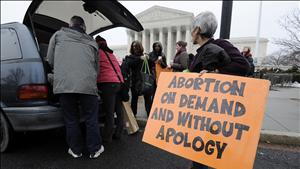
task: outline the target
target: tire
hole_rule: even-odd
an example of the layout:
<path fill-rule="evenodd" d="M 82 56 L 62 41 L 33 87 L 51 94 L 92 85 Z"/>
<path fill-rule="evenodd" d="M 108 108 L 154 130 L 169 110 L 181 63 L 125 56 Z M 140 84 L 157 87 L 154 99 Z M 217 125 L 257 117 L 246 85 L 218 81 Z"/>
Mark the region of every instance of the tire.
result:
<path fill-rule="evenodd" d="M 0 137 L 1 149 L 1 153 L 6 152 L 8 148 L 11 141 L 12 136 L 12 132 L 9 124 L 7 120 L 3 114 L 4 113 L 0 113 L 1 122 L 0 131 Z"/>

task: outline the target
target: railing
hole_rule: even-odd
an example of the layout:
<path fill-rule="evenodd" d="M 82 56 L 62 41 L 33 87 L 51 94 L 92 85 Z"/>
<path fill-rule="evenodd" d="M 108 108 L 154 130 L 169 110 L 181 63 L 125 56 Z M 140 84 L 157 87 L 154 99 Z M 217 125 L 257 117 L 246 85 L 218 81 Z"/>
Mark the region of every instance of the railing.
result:
<path fill-rule="evenodd" d="M 292 87 L 293 82 L 298 81 L 299 84 L 300 74 L 298 73 L 268 73 L 256 72 L 254 75 L 255 78 L 266 79 L 270 81 L 271 83 L 270 89 L 274 88 L 275 87 Z"/>

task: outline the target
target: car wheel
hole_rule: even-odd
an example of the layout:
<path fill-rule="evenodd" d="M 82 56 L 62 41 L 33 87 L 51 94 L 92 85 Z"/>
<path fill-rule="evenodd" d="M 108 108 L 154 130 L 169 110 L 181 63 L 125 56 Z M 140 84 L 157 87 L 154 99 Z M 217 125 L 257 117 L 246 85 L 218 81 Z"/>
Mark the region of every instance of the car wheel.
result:
<path fill-rule="evenodd" d="M 1 149 L 1 153 L 6 151 L 8 149 L 10 141 L 11 141 L 11 135 L 12 137 L 11 129 L 8 122 L 2 113 L 0 113 L 1 122 L 0 125 L 1 123 L 0 132 L 0 137 Z"/>

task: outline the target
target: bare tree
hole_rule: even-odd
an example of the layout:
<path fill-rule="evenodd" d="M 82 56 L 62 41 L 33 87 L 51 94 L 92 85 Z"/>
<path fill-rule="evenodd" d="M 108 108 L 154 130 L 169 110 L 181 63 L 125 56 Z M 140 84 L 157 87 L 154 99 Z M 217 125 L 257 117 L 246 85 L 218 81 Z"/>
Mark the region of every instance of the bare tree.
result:
<path fill-rule="evenodd" d="M 298 8 L 293 10 L 290 14 L 286 16 L 279 21 L 280 26 L 287 32 L 288 36 L 288 38 L 284 39 L 277 39 L 275 40 L 275 44 L 277 44 L 283 47 L 283 49 L 286 53 L 286 60 L 288 64 L 293 65 L 300 67 L 300 8 L 299 10 Z"/>
<path fill-rule="evenodd" d="M 286 52 L 285 52 L 281 50 L 282 51 L 278 51 L 271 54 L 265 57 L 263 61 L 262 60 L 262 65 L 268 65 L 273 66 L 277 68 L 278 68 L 283 65 L 287 65 L 289 64 L 288 61 L 287 57 Z"/>

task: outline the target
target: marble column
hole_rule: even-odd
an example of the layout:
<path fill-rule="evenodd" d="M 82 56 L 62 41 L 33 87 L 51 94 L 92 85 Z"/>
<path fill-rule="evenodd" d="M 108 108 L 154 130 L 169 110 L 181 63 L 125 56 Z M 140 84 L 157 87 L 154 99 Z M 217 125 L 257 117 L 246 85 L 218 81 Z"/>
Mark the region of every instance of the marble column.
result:
<path fill-rule="evenodd" d="M 154 29 L 150 29 L 150 40 L 149 49 L 150 53 L 152 50 L 152 46 L 154 42 Z"/>
<path fill-rule="evenodd" d="M 132 31 L 128 30 L 127 33 L 127 39 L 128 37 L 127 42 L 128 40 L 127 45 L 127 51 L 131 50 L 130 49 L 131 44 L 133 40 Z"/>
<path fill-rule="evenodd" d="M 147 50 L 146 45 L 146 28 L 142 33 L 142 45 L 144 49 L 145 52 Z"/>
<path fill-rule="evenodd" d="M 162 44 L 163 42 L 163 28 L 160 28 L 159 31 L 159 40 Z"/>
<path fill-rule="evenodd" d="M 159 31 L 159 41 L 162 45 L 165 50 L 164 42 L 163 33 L 163 28 L 160 28 Z"/>
<path fill-rule="evenodd" d="M 191 32 L 190 27 L 188 24 L 186 27 L 186 35 L 185 36 L 187 37 L 185 37 L 187 44 L 187 50 L 189 53 L 192 45 L 191 38 Z"/>
<path fill-rule="evenodd" d="M 131 36 L 131 40 L 132 38 L 131 44 L 134 40 L 134 33 L 132 31 Z"/>
<path fill-rule="evenodd" d="M 172 27 L 168 27 L 168 31 L 167 42 L 167 60 L 168 66 L 170 64 L 171 60 L 172 46 Z"/>
<path fill-rule="evenodd" d="M 134 35 L 134 40 L 138 40 L 138 32 L 135 32 Z"/>
<path fill-rule="evenodd" d="M 176 28 L 176 42 L 183 40 L 181 38 L 181 28 L 182 27 L 178 26 Z"/>

